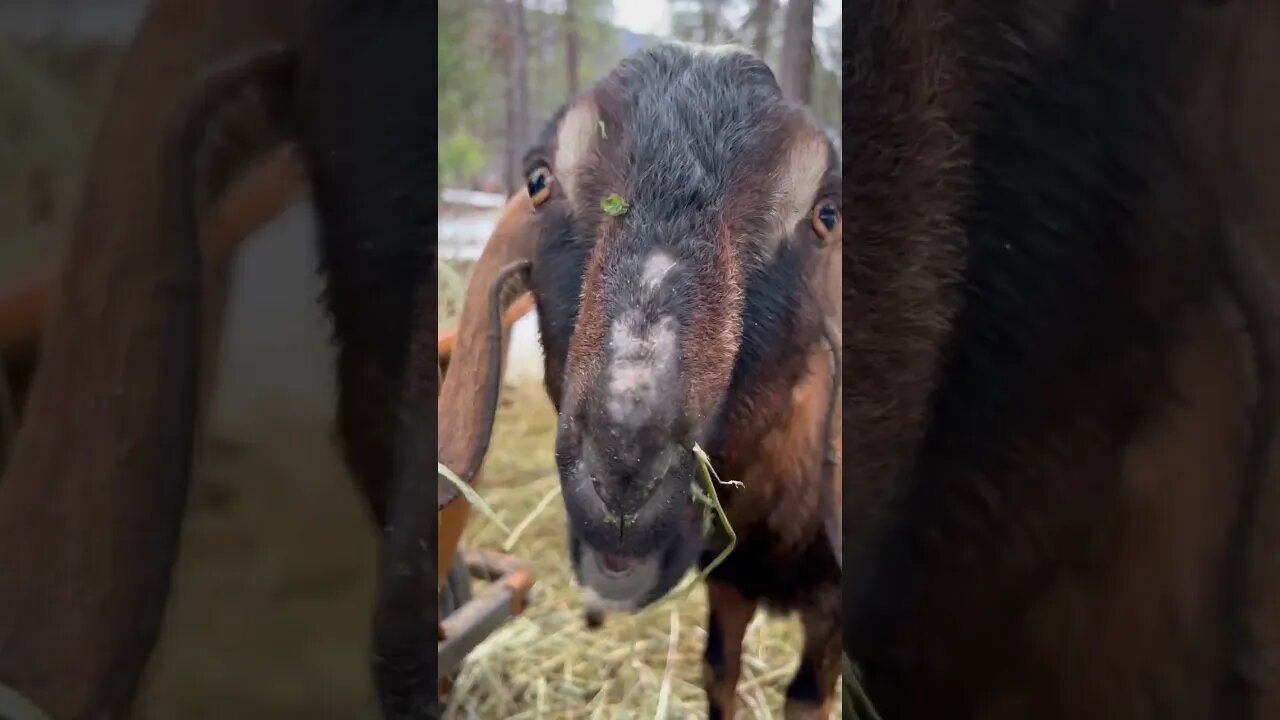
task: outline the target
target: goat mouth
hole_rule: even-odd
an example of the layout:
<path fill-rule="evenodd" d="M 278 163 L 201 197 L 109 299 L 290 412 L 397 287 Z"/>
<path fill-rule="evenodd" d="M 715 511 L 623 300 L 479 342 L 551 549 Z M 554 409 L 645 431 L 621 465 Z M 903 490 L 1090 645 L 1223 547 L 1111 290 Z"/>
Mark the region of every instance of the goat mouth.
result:
<path fill-rule="evenodd" d="M 643 554 L 624 548 L 602 548 L 581 536 L 570 522 L 570 559 L 576 578 L 586 594 L 588 610 L 594 612 L 635 612 L 663 597 L 673 589 L 693 565 L 703 546 L 698 520 L 700 516 L 695 506 L 678 513 L 681 520 L 675 527 L 663 531 L 664 542 L 660 547 Z"/>
<path fill-rule="evenodd" d="M 640 558 L 627 557 L 619 555 L 603 553 L 596 555 L 596 561 L 601 572 L 611 578 L 620 579 L 629 576 L 641 562 Z"/>

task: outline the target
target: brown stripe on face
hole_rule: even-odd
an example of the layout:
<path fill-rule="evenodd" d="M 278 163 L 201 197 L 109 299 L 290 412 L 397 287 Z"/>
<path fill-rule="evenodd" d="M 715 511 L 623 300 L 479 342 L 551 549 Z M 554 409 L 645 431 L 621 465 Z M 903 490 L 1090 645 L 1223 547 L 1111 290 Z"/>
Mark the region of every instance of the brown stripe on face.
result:
<path fill-rule="evenodd" d="M 723 223 L 714 240 L 715 267 L 702 269 L 696 283 L 696 294 L 689 322 L 680 329 L 686 411 L 698 429 L 710 418 L 718 402 L 727 391 L 741 338 L 744 300 L 739 252 L 727 224 Z"/>
<path fill-rule="evenodd" d="M 604 236 L 600 237 L 589 258 L 584 277 L 579 311 L 574 333 L 570 341 L 567 355 L 566 372 L 568 379 L 563 407 L 570 408 L 579 407 L 584 393 L 591 392 L 603 368 L 606 345 L 606 325 L 608 304 L 606 294 L 606 257 L 608 253 L 604 251 L 613 234 L 612 230 L 605 230 Z"/>
<path fill-rule="evenodd" d="M 741 341 L 743 312 L 745 303 L 744 253 L 762 252 L 766 261 L 795 227 L 809 216 L 828 169 L 829 145 L 824 135 L 804 113 L 794 110 L 781 119 L 764 152 L 744 161 L 734 172 L 730 184 L 731 190 L 720 213 L 721 229 L 714 238 L 714 265 L 700 270 L 690 322 L 680 330 L 687 412 L 701 425 L 716 411 L 716 403 L 726 394 Z"/>

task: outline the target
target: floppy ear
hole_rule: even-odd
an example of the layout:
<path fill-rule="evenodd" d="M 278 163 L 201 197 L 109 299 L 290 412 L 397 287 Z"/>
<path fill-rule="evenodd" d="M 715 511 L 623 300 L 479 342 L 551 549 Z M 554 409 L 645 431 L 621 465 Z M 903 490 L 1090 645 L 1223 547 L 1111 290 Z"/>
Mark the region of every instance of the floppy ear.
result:
<path fill-rule="evenodd" d="M 165 160 L 169 164 L 163 210 L 170 218 L 182 212 L 180 206 L 190 201 L 205 211 L 199 221 L 198 239 L 206 267 L 222 267 L 247 237 L 297 201 L 304 194 L 306 175 L 291 138 L 285 136 L 285 121 L 278 113 L 287 100 L 290 51 L 274 48 L 253 51 L 213 70 L 197 88 L 198 94 L 180 118 L 187 138 L 173 141 Z M 6 365 L 13 404 L 19 411 L 23 405 L 60 280 L 61 267 L 55 262 L 35 268 L 0 285 L 0 357 Z M 205 341 L 217 340 L 218 318 L 204 317 Z M 217 306 L 202 309 L 216 315 L 221 309 Z M 211 111 L 214 117 L 200 117 L 200 111 Z"/>
<path fill-rule="evenodd" d="M 457 327 L 437 334 L 437 353 L 438 367 L 441 378 L 447 372 L 457 340 Z M 507 309 L 502 321 L 504 329 L 509 329 L 518 320 L 535 307 L 535 301 L 532 293 L 526 293 L 519 296 Z M 437 398 L 438 394 L 439 384 L 437 384 Z"/>
<path fill-rule="evenodd" d="M 518 191 L 507 203 L 475 268 L 469 284 L 449 361 L 449 371 L 443 376 L 437 408 L 438 461 L 458 475 L 463 482 L 471 483 L 479 472 L 489 445 L 505 359 L 503 315 L 514 301 L 529 289 L 530 272 L 537 246 L 533 204 L 527 194 Z M 442 509 L 458 496 L 458 490 L 443 478 L 438 478 L 438 508 Z"/>
<path fill-rule="evenodd" d="M 170 181 L 165 186 L 164 211 L 168 230 L 183 243 L 195 246 L 198 232 L 197 219 L 224 197 L 228 190 L 275 151 L 294 139 L 293 97 L 298 64 L 295 50 L 284 47 L 270 47 L 256 50 L 224 65 L 208 75 L 183 113 L 168 146 L 165 170 Z"/>

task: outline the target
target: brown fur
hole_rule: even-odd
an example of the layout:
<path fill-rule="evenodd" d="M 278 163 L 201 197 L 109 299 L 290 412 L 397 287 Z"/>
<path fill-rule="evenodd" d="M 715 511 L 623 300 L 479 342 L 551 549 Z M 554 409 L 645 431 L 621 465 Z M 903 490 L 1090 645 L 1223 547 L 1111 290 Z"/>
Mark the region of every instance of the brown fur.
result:
<path fill-rule="evenodd" d="M 1234 477 L 1247 429 L 1238 409 L 1251 390 L 1247 381 L 1248 347 L 1232 307 L 1220 296 L 1203 308 L 1192 310 L 1183 324 L 1183 344 L 1173 357 L 1171 392 L 1179 399 L 1150 417 L 1120 458 L 1121 478 L 1108 505 L 1098 509 L 1090 526 L 1079 526 L 1070 562 L 1014 619 L 1007 616 L 1007 604 L 993 600 L 993 591 L 1010 594 L 1030 569 L 1015 558 L 1036 550 L 1011 547 L 1008 568 L 987 568 L 975 584 L 963 564 L 933 578 L 923 592 L 927 608 L 902 643 L 938 663 L 918 668 L 916 697 L 921 718 L 945 714 L 959 698 L 982 696 L 973 716 L 985 718 L 1056 717 L 1126 718 L 1137 717 L 1205 717 L 1214 714 L 1213 683 L 1202 682 L 1223 662 L 1215 639 L 1220 612 L 1218 574 L 1226 549 L 1223 528 L 1233 519 L 1235 488 L 1227 482 L 1204 483 L 1203 479 Z M 1074 479 L 1082 470 L 1099 479 L 1112 476 L 1111 458 L 1099 457 L 1068 467 L 1039 463 L 1055 488 L 1084 490 Z M 1001 689 L 984 697 L 984 677 L 995 667 L 1013 675 L 1000 683 Z M 975 658 L 961 647 L 977 648 L 994 631 L 1010 639 Z M 1135 688 L 1162 688 L 1162 705 L 1148 705 Z M 1173 664 L 1168 656 L 1173 638 L 1188 656 Z M 1019 659 L 1012 666 L 1002 653 L 1008 651 Z M 1046 533 L 1039 541 L 1054 542 Z"/>
<path fill-rule="evenodd" d="M 839 412 L 830 430 L 825 423 L 833 391 L 830 354 L 820 343 L 804 359 L 804 376 L 795 386 L 777 385 L 761 389 L 752 407 L 768 428 L 764 435 L 755 440 L 731 440 L 729 446 L 754 449 L 738 457 L 730 456 L 726 466 L 718 470 L 728 479 L 742 478 L 743 489 L 720 489 L 727 504 L 726 515 L 740 537 L 761 533 L 769 537 L 769 554 L 763 561 L 783 567 L 805 562 L 812 546 L 829 542 L 823 531 L 826 514 L 834 510 L 839 525 L 839 506 L 823 506 L 828 496 L 821 484 L 828 446 L 839 445 Z M 825 711 L 839 676 L 841 616 L 839 585 L 818 580 L 804 595 L 797 609 L 806 635 L 800 658 L 817 668 L 822 699 L 816 708 L 788 698 L 786 718 L 828 717 Z M 722 612 L 723 593 L 710 590 L 721 584 L 714 572 L 709 583 L 709 603 L 712 613 Z M 729 668 L 739 663 L 741 648 L 726 635 L 725 662 Z M 733 685 L 728 680 L 709 686 L 709 695 L 713 700 Z M 733 713 L 722 708 L 725 718 L 733 718 Z"/>
<path fill-rule="evenodd" d="M 742 310 L 744 303 L 744 290 L 739 270 L 740 264 L 739 251 L 726 226 L 715 236 L 716 274 L 701 277 L 690 322 L 681 325 L 682 375 L 687 412 L 700 423 L 710 418 L 717 409 L 716 404 L 726 393 L 740 343 Z"/>
<path fill-rule="evenodd" d="M 206 272 L 203 300 L 206 331 L 202 340 L 202 353 L 205 359 L 202 375 L 203 397 L 214 385 L 227 273 L 240 242 L 301 198 L 304 185 L 303 171 L 292 148 L 286 147 L 257 163 L 227 194 L 204 221 L 201 236 Z M 0 354 L 5 360 L 20 414 L 28 389 L 27 382 L 13 382 L 15 374 L 27 381 L 36 364 L 42 330 L 53 302 L 59 277 L 57 264 L 35 268 L 0 288 Z"/>
<path fill-rule="evenodd" d="M 965 275 L 963 222 L 975 119 L 968 104 L 987 67 L 967 56 L 983 5 L 881 2 L 880 56 L 864 36 L 850 78 L 860 106 L 855 127 L 883 144 L 856 149 L 847 214 L 855 229 L 849 257 L 855 278 L 846 293 L 854 336 L 845 359 L 854 425 L 849 491 L 854 548 L 853 597 L 901 604 L 884 615 L 903 624 L 883 633 L 874 619 L 857 626 L 851 653 L 872 657 L 870 689 L 901 717 L 1050 718 L 1149 718 L 1271 717 L 1279 710 L 1280 660 L 1275 642 L 1280 594 L 1275 568 L 1277 495 L 1274 463 L 1276 323 L 1275 204 L 1255 202 L 1276 190 L 1277 144 L 1262 128 L 1280 91 L 1261 38 L 1280 39 L 1280 16 L 1271 2 L 1236 2 L 1217 9 L 1179 2 L 1187 65 L 1170 99 L 1168 125 L 1191 152 L 1186 167 L 1173 162 L 1125 217 L 1121 240 L 1132 256 L 1107 294 L 1110 311 L 1167 320 L 1167 336 L 1125 339 L 1105 348 L 1105 361 L 1047 376 L 1029 394 L 1027 423 L 1001 439 L 999 468 L 932 465 L 929 488 L 898 518 L 919 548 L 911 567 L 892 567 L 867 546 L 901 480 L 932 459 L 918 452 L 943 363 L 938 352 L 953 326 L 954 290 Z M 1099 3 L 1023 3 L 1005 5 L 1029 16 L 1053 6 L 1052 16 L 1019 40 L 1033 57 L 1061 52 L 1077 12 L 1104 13 Z M 864 572 L 878 560 L 879 578 L 912 575 L 909 593 L 876 590 Z M 1154 33 L 1170 29 L 1154 21 L 1167 10 L 1155 3 L 1116 3 L 1122 13 L 1150 12 Z"/>
<path fill-rule="evenodd" d="M 951 33 L 964 9 L 943 13 L 941 0 L 899 2 L 886 12 L 887 43 L 876 64 L 858 62 L 863 56 L 855 53 L 846 73 L 850 96 L 845 103 L 865 108 L 866 125 L 885 129 L 874 138 L 875 156 L 866 159 L 860 149 L 849 168 L 844 213 L 854 240 L 847 248 L 849 276 L 843 290 L 843 304 L 856 308 L 846 337 L 844 403 L 857 422 L 846 449 L 856 459 L 845 482 L 846 504 L 873 518 L 892 490 L 887 480 L 902 471 L 901 461 L 920 440 L 927 416 L 928 382 L 955 310 L 954 287 L 963 268 L 957 239 L 961 231 L 954 219 L 966 200 L 969 150 L 963 139 L 971 109 L 961 74 L 959 41 Z M 856 44 L 870 42 L 862 34 L 870 29 L 854 26 Z"/>
<path fill-rule="evenodd" d="M 789 387 L 770 387 L 770 394 L 757 397 L 761 416 L 769 417 L 764 435 L 752 439 L 751 450 L 729 458 L 729 466 L 720 471 L 728 478 L 741 478 L 745 487 L 732 492 L 732 502 L 725 512 L 733 527 L 746 529 L 762 523 L 775 541 L 776 560 L 783 561 L 799 547 L 812 541 L 821 528 L 821 487 L 817 482 L 828 439 L 822 426 L 831 393 L 829 359 L 823 348 L 819 347 L 804 357 L 805 375 L 799 384 Z"/>
<path fill-rule="evenodd" d="M 1257 311 L 1251 333 L 1254 342 L 1266 344 L 1273 364 L 1280 356 L 1275 329 L 1280 327 L 1280 208 L 1273 198 L 1280 197 L 1280 139 L 1273 130 L 1280 122 L 1280 75 L 1274 71 L 1280 61 L 1280 6 L 1266 0 L 1236 0 L 1210 12 L 1201 92 L 1194 96 L 1188 126 L 1201 131 L 1208 170 L 1223 189 L 1221 196 L 1231 209 L 1234 265 L 1247 302 L 1251 298 Z M 1247 596 L 1243 602 L 1244 621 L 1241 631 L 1252 637 L 1256 651 L 1250 659 L 1255 717 L 1280 717 L 1280 565 L 1275 559 L 1280 543 L 1280 445 L 1272 439 L 1269 447 L 1259 447 L 1261 467 L 1256 472 L 1270 473 L 1271 480 L 1263 485 L 1254 502 L 1255 527 L 1247 572 Z M 1258 369 L 1275 383 L 1276 367 Z M 1273 417 L 1279 408 L 1262 408 Z"/>
<path fill-rule="evenodd" d="M 745 597 L 730 585 L 710 580 L 707 585 L 708 602 L 714 622 L 723 634 L 724 662 L 723 669 L 719 671 L 704 662 L 703 679 L 710 705 L 718 710 L 724 720 L 735 718 L 737 686 L 741 675 L 741 659 L 745 633 L 757 610 L 757 601 Z"/>
<path fill-rule="evenodd" d="M 605 305 L 603 273 L 604 253 L 598 251 L 591 255 L 583 282 L 579 318 L 570 341 L 564 378 L 557 377 L 553 382 L 548 372 L 548 390 L 552 383 L 564 383 L 566 392 L 571 393 L 576 389 L 593 387 L 603 369 L 603 355 L 601 351 L 606 345 Z M 612 240 L 607 228 L 597 240 L 597 248 L 606 248 Z M 552 392 L 553 401 L 560 400 L 558 392 Z"/>

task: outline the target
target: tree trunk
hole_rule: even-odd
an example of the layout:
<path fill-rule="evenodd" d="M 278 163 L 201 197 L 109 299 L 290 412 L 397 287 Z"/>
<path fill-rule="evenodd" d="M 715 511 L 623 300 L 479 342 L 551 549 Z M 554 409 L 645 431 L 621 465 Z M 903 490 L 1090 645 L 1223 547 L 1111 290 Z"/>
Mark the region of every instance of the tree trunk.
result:
<path fill-rule="evenodd" d="M 523 4 L 523 0 L 495 0 L 494 8 L 499 47 L 502 53 L 505 81 L 504 97 L 506 110 L 505 138 L 504 179 L 508 196 L 524 185 L 521 175 L 520 159 L 527 141 L 527 128 L 529 123 L 527 58 L 528 38 Z"/>
<path fill-rule="evenodd" d="M 515 40 L 513 50 L 514 56 L 516 115 L 516 172 L 520 173 L 519 163 L 529 141 L 530 110 L 529 105 L 528 56 L 529 37 L 523 0 L 514 0 Z M 516 177 L 517 188 L 523 187 L 524 182 L 522 177 Z"/>
<path fill-rule="evenodd" d="M 756 0 L 755 4 L 748 19 L 748 25 L 753 28 L 754 34 L 752 45 L 753 50 L 758 57 L 765 59 L 769 48 L 770 29 L 772 22 L 775 0 Z"/>
<path fill-rule="evenodd" d="M 574 0 L 566 0 L 566 8 L 564 18 L 568 96 L 572 97 L 577 94 L 579 86 L 579 39 L 574 6 Z"/>
<path fill-rule="evenodd" d="M 720 4 L 719 0 L 702 0 L 701 7 L 702 41 L 706 44 L 713 44 L 717 42 L 718 32 L 719 8 Z"/>
<path fill-rule="evenodd" d="M 813 57 L 814 0 L 790 0 L 787 5 L 785 17 L 784 43 L 782 56 L 780 84 L 785 97 L 794 101 L 808 104 L 811 96 Z"/>
<path fill-rule="evenodd" d="M 516 137 L 516 81 L 514 69 L 514 39 L 511 29 L 509 6 L 507 0 L 493 0 L 493 15 L 494 39 L 502 70 L 504 121 L 503 131 L 504 149 L 502 173 L 503 190 L 508 196 L 518 188 L 519 161 L 519 142 Z"/>

